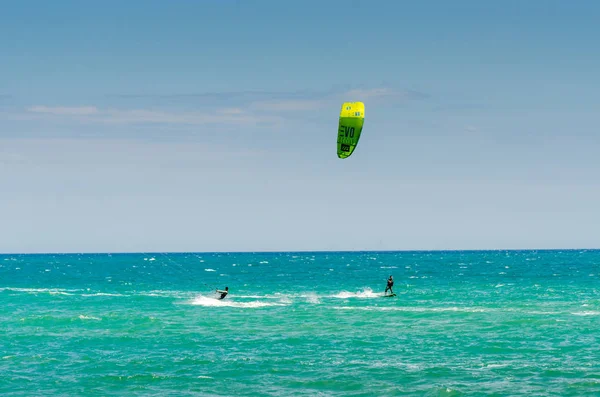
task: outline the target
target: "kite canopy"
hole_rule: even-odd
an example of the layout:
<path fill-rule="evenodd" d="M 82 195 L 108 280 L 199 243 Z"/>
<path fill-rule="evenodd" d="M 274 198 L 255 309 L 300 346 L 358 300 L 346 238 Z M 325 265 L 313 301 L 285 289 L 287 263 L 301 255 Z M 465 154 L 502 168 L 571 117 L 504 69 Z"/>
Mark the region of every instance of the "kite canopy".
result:
<path fill-rule="evenodd" d="M 364 120 L 364 102 L 346 102 L 342 104 L 339 121 L 337 144 L 337 154 L 339 158 L 344 159 L 350 156 L 354 151 L 358 143 L 363 128 Z"/>

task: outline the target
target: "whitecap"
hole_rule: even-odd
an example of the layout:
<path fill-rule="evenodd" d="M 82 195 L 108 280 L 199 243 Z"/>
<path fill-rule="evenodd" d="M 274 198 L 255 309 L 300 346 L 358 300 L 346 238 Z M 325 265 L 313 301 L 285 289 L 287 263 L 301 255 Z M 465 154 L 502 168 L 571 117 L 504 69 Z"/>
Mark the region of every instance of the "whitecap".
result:
<path fill-rule="evenodd" d="M 370 307 L 348 306 L 337 306 L 332 309 L 341 310 L 373 311 L 388 311 L 411 312 L 461 312 L 474 313 L 485 312 L 490 311 L 484 308 L 458 307 L 429 307 L 431 308 L 423 307 L 376 307 L 368 306 Z"/>
<path fill-rule="evenodd" d="M 316 293 L 309 293 L 305 295 L 304 296 L 308 303 L 317 304 L 321 303 Z"/>
<path fill-rule="evenodd" d="M 99 293 L 82 294 L 81 296 L 85 297 L 104 296 L 119 297 L 126 296 L 128 295 L 124 295 L 117 293 L 109 293 L 97 292 Z"/>
<path fill-rule="evenodd" d="M 600 311 L 584 311 L 580 312 L 575 312 L 571 313 L 571 314 L 579 316 L 595 316 L 600 315 Z"/>
<path fill-rule="evenodd" d="M 86 320 L 94 320 L 99 321 L 102 319 L 100 318 L 92 316 L 80 315 L 79 314 L 79 319 Z"/>
<path fill-rule="evenodd" d="M 330 297 L 343 299 L 354 298 L 372 298 L 379 297 L 383 295 L 383 293 L 374 293 L 371 288 L 366 288 L 361 291 L 357 292 L 355 292 L 343 291 L 337 294 L 330 296 Z"/>
<path fill-rule="evenodd" d="M 257 308 L 275 306 L 287 306 L 283 303 L 265 302 L 258 301 L 244 302 L 239 302 L 232 299 L 226 299 L 220 300 L 215 298 L 200 296 L 191 301 L 190 304 L 192 305 L 208 307 L 224 307 L 247 308 Z"/>

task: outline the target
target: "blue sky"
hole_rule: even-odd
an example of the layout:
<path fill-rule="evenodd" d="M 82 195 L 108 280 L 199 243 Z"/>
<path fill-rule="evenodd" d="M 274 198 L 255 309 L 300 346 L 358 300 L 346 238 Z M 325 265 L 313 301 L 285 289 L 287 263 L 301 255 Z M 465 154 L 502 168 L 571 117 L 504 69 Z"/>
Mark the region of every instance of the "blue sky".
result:
<path fill-rule="evenodd" d="M 509 1 L 499 2 L 461 1 L 187 1 L 24 1 L 2 4 L 0 29 L 0 252 L 209 251 L 424 249 L 596 248 L 600 221 L 600 51 L 600 3 L 593 1 Z M 362 100 L 366 107 L 366 126 L 355 154 L 344 161 L 336 158 L 337 118 L 342 101 Z"/>

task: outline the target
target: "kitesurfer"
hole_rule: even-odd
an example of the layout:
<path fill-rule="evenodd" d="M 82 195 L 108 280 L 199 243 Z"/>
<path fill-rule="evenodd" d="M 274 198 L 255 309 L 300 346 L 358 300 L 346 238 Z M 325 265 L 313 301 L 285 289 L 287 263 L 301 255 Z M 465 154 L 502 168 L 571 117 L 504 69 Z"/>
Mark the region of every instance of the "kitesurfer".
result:
<path fill-rule="evenodd" d="M 390 275 L 388 280 L 387 281 L 387 285 L 384 294 L 387 295 L 388 288 L 390 290 L 391 294 L 394 294 L 392 288 L 394 283 L 392 275 Z"/>
<path fill-rule="evenodd" d="M 219 289 L 215 290 L 222 295 L 218 298 L 219 300 L 225 298 L 227 296 L 228 292 L 228 287 L 226 286 L 224 291 L 222 290 L 217 290 Z"/>

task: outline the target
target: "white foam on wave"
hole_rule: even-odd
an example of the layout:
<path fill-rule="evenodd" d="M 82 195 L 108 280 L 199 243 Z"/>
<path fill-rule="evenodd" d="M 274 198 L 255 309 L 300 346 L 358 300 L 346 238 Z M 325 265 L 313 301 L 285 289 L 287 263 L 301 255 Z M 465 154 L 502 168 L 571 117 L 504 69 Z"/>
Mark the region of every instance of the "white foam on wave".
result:
<path fill-rule="evenodd" d="M 571 313 L 571 314 L 579 316 L 596 316 L 600 315 L 600 311 L 583 311 L 579 312 L 575 312 Z"/>
<path fill-rule="evenodd" d="M 482 312 L 487 312 L 487 309 L 479 308 L 472 308 L 468 307 L 464 308 L 456 307 L 434 307 L 430 308 L 422 307 L 373 307 L 371 306 L 367 307 L 345 306 L 332 307 L 337 310 L 351 310 L 374 311 L 390 311 L 413 312 L 467 312 L 471 313 Z"/>
<path fill-rule="evenodd" d="M 19 292 L 30 293 L 46 293 L 60 295 L 73 295 L 72 291 L 73 292 L 82 291 L 79 289 L 72 289 L 50 288 L 22 288 L 7 287 L 0 288 L 0 292 L 5 291 Z"/>
<path fill-rule="evenodd" d="M 337 294 L 328 297 L 335 298 L 345 299 L 352 298 L 372 298 L 381 297 L 384 293 L 376 293 L 372 291 L 372 289 L 367 287 L 362 290 L 363 291 L 355 292 L 343 291 Z"/>
<path fill-rule="evenodd" d="M 315 292 L 306 292 L 308 293 L 292 294 L 284 294 L 278 293 L 262 295 L 235 295 L 236 298 L 249 299 L 259 299 L 278 300 L 282 303 L 291 303 L 296 300 L 303 300 L 309 303 L 316 304 L 320 304 L 321 302 L 319 295 Z"/>
<path fill-rule="evenodd" d="M 491 369 L 498 368 L 504 368 L 508 366 L 508 364 L 503 364 L 497 363 L 499 364 L 483 364 L 482 367 L 485 368 Z"/>
<path fill-rule="evenodd" d="M 79 314 L 79 319 L 84 320 L 94 320 L 99 321 L 102 319 L 100 318 L 92 316 L 80 315 Z"/>
<path fill-rule="evenodd" d="M 145 296 L 155 297 L 176 298 L 182 298 L 189 297 L 192 293 L 187 291 L 167 290 L 153 290 L 149 291 L 144 291 L 136 292 L 136 295 Z"/>
<path fill-rule="evenodd" d="M 72 296 L 75 294 L 71 293 L 62 291 L 49 291 L 49 294 L 54 295 L 59 295 Z"/>
<path fill-rule="evenodd" d="M 216 271 L 215 269 L 207 268 L 203 270 L 206 272 L 216 272 Z"/>
<path fill-rule="evenodd" d="M 99 292 L 97 293 L 81 294 L 81 296 L 86 297 L 105 296 L 117 297 L 130 296 L 117 293 L 107 293 Z"/>
<path fill-rule="evenodd" d="M 317 294 L 315 293 L 308 293 L 304 295 L 304 297 L 307 301 L 309 303 L 315 304 L 319 304 L 321 303 Z"/>
<path fill-rule="evenodd" d="M 257 308 L 275 306 L 288 306 L 284 303 L 268 302 L 257 301 L 243 302 L 236 301 L 232 299 L 225 299 L 221 300 L 214 298 L 203 296 L 198 296 L 189 303 L 192 305 L 208 307 L 225 307 L 248 308 Z"/>
<path fill-rule="evenodd" d="M 102 296 L 117 297 L 130 296 L 130 295 L 118 293 L 98 292 L 90 292 L 89 287 L 87 290 L 79 289 L 46 288 L 24 288 L 4 287 L 0 288 L 0 292 L 4 291 L 17 292 L 27 293 L 31 294 L 35 294 L 46 293 L 52 295 L 77 296 L 86 297 L 95 297 Z"/>

